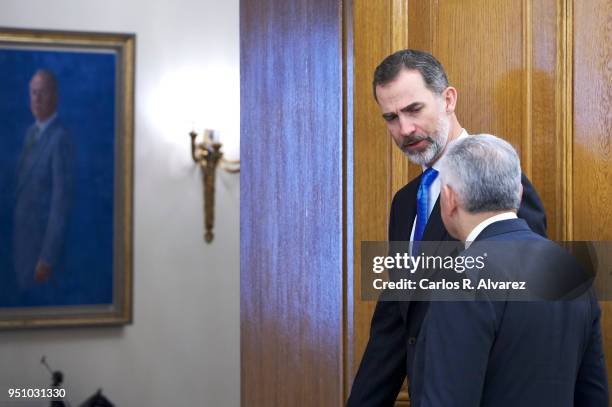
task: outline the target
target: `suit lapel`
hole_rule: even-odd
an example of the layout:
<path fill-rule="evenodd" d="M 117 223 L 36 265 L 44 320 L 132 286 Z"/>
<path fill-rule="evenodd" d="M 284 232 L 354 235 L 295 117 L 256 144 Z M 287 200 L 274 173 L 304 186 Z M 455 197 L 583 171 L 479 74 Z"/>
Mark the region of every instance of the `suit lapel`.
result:
<path fill-rule="evenodd" d="M 430 215 L 423 236 L 423 241 L 432 242 L 432 243 L 427 244 L 428 248 L 428 253 L 434 255 L 438 254 L 440 251 L 440 247 L 443 241 L 455 240 L 448 233 L 441 218 L 440 201 L 439 196 Z"/>
<path fill-rule="evenodd" d="M 33 126 L 29 129 L 26 143 L 19 163 L 18 173 L 17 196 L 25 184 L 26 184 L 34 169 L 40 162 L 46 154 L 46 150 L 48 150 L 57 120 L 56 118 L 42 133 L 38 135 L 37 140 L 33 140 L 35 127 Z"/>
<path fill-rule="evenodd" d="M 412 228 L 416 218 L 417 210 L 417 193 L 421 181 L 422 175 L 421 173 L 412 183 L 411 188 L 408 192 L 409 199 L 407 207 L 403 209 L 406 211 L 407 217 L 407 224 L 402 227 L 402 234 L 406 237 L 401 240 L 410 241 L 411 237 Z"/>
<path fill-rule="evenodd" d="M 434 242 L 430 243 L 427 251 L 429 255 L 435 255 L 440 251 L 441 241 L 455 240 L 448 233 L 441 218 L 440 201 L 439 196 L 430 215 L 423 236 L 423 241 Z M 427 309 L 427 304 L 420 301 L 418 305 L 412 313 L 411 321 L 407 321 L 409 326 L 409 335 L 415 337 L 418 333 L 424 315 Z M 401 303 L 400 308 L 407 319 L 409 310 L 416 307 L 412 306 L 410 301 L 405 301 Z M 416 199 L 412 208 L 414 213 L 410 217 L 410 229 L 416 217 Z M 407 241 L 410 237 L 410 230 L 408 236 Z"/>
<path fill-rule="evenodd" d="M 423 241 L 437 241 L 448 240 L 449 237 L 441 218 L 440 201 L 439 196 L 433 208 L 428 220 L 423 236 Z"/>

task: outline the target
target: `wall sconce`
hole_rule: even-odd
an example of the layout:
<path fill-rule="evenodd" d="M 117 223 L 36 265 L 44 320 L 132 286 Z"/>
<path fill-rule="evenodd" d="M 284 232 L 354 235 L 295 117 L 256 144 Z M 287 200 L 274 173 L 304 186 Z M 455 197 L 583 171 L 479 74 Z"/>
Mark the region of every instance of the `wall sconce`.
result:
<path fill-rule="evenodd" d="M 191 152 L 194 162 L 200 166 L 202 172 L 204 207 L 204 215 L 205 231 L 204 238 L 207 243 L 212 242 L 213 238 L 215 182 L 215 175 L 217 166 L 230 173 L 236 173 L 240 172 L 240 160 L 226 160 L 223 156 L 223 152 L 221 151 L 222 143 L 215 139 L 215 135 L 214 131 L 206 129 L 204 133 L 202 142 L 196 142 L 197 134 L 194 130 L 189 133 L 191 140 Z"/>

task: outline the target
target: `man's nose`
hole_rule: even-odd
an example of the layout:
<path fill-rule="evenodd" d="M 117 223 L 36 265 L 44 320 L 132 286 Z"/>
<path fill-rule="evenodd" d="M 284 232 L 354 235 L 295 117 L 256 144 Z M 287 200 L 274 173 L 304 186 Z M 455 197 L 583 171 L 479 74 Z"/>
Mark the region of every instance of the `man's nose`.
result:
<path fill-rule="evenodd" d="M 399 118 L 400 130 L 402 136 L 408 136 L 412 134 L 415 130 L 414 122 L 410 119 L 401 115 L 397 118 Z"/>

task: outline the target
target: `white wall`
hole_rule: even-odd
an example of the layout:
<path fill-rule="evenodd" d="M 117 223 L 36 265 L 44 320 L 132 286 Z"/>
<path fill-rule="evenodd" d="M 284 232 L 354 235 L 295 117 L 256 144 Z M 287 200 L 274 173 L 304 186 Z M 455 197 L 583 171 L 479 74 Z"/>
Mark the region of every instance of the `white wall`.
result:
<path fill-rule="evenodd" d="M 75 406 L 100 387 L 117 406 L 239 406 L 239 176 L 219 173 L 217 188 L 215 241 L 210 246 L 203 242 L 203 219 L 200 174 L 191 161 L 187 133 L 193 124 L 222 130 L 230 158 L 237 158 L 239 130 L 239 0 L 108 0 L 96 2 L 77 0 L 2 0 L 0 7 L 0 25 L 5 27 L 91 31 L 132 32 L 137 34 L 134 243 L 134 324 L 120 328 L 90 328 L 54 329 L 0 332 L 0 384 L 24 387 L 46 386 L 50 378 L 39 363 L 40 355 L 46 354 L 53 368 L 64 371 L 69 399 Z"/>

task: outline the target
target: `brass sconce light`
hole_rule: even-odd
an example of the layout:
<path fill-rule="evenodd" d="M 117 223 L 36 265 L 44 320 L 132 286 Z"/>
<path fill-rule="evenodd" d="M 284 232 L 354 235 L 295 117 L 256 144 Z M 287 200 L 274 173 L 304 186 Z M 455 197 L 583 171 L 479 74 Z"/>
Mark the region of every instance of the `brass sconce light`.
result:
<path fill-rule="evenodd" d="M 189 133 L 191 140 L 191 152 L 194 162 L 200 166 L 202 173 L 204 204 L 204 215 L 205 231 L 204 238 L 207 243 L 212 242 L 213 238 L 215 182 L 215 176 L 217 165 L 229 173 L 236 173 L 240 172 L 240 160 L 233 161 L 224 159 L 221 149 L 222 143 L 215 139 L 215 133 L 211 130 L 206 129 L 204 133 L 202 142 L 196 142 L 197 134 L 194 130 Z"/>

